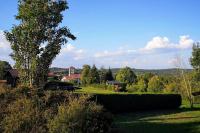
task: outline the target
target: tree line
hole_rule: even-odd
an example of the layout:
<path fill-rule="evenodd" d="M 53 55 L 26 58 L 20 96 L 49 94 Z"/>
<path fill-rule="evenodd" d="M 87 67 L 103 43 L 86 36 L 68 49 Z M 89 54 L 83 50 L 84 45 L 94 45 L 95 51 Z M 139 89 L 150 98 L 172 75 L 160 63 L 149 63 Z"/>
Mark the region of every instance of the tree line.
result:
<path fill-rule="evenodd" d="M 99 71 L 95 65 L 92 66 L 92 67 L 88 65 L 84 65 L 81 73 L 81 81 L 82 85 L 94 84 L 105 83 L 107 82 L 105 81 L 112 81 L 114 79 L 113 76 L 112 72 L 110 68 L 107 70 L 102 67 Z"/>

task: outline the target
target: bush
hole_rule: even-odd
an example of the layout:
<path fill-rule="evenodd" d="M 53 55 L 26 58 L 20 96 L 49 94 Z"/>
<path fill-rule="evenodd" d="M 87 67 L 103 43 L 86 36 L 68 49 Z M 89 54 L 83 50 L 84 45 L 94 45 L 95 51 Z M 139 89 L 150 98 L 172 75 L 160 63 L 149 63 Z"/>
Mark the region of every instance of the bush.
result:
<path fill-rule="evenodd" d="M 97 94 L 91 99 L 96 101 L 110 111 L 115 113 L 130 112 L 138 110 L 144 110 L 163 109 L 171 109 L 178 108 L 181 104 L 181 96 L 177 94 L 108 94 L 110 95 L 102 94 Z"/>
<path fill-rule="evenodd" d="M 129 93 L 138 92 L 140 90 L 139 86 L 134 84 L 135 85 L 127 85 L 127 90 Z"/>
<path fill-rule="evenodd" d="M 114 89 L 116 88 L 112 85 L 106 85 L 106 89 L 112 91 L 116 90 Z"/>
<path fill-rule="evenodd" d="M 102 106 L 100 106 L 93 102 L 89 102 L 88 100 L 89 96 L 81 96 L 78 98 L 72 98 L 70 99 L 68 104 L 64 104 L 58 107 L 58 114 L 53 118 L 55 119 L 50 120 L 48 125 L 50 133 L 58 133 L 56 132 L 63 133 L 101 133 L 106 133 L 109 131 L 112 120 L 111 115 L 107 113 L 104 112 Z"/>
<path fill-rule="evenodd" d="M 30 132 L 32 129 L 33 125 L 37 124 L 36 123 L 37 118 L 36 115 L 37 115 L 36 112 L 37 112 L 36 109 L 31 101 L 25 98 L 20 98 L 22 99 L 19 99 L 12 104 L 9 105 L 8 109 L 8 113 L 7 115 L 2 122 L 3 128 L 5 133 L 6 132 L 22 132 L 22 131 L 26 132 Z"/>

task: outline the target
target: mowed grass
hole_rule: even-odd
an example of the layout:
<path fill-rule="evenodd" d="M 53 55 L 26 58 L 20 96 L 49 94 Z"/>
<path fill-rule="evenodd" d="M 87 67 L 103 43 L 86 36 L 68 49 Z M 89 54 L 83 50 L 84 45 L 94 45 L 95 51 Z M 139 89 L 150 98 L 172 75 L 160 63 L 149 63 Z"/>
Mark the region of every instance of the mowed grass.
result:
<path fill-rule="evenodd" d="M 96 94 L 144 94 L 145 93 L 140 92 L 132 92 L 134 93 L 126 92 L 116 92 L 112 90 L 106 89 L 103 87 L 88 86 L 86 87 L 81 87 L 82 89 L 74 91 L 77 93 L 81 93 Z M 145 92 L 146 95 L 147 94 L 154 94 L 154 93 L 149 92 Z M 158 94 L 159 94 L 159 93 L 155 93 Z M 160 93 L 161 94 L 162 94 L 164 93 Z"/>
<path fill-rule="evenodd" d="M 198 109 L 192 109 L 194 110 L 188 109 L 178 109 L 180 110 L 168 111 L 159 111 L 141 112 L 125 114 L 120 114 L 115 116 L 115 124 L 119 131 L 123 133 L 200 133 L 200 110 Z"/>
<path fill-rule="evenodd" d="M 78 93 L 82 93 L 97 94 L 113 94 L 117 93 L 111 90 L 107 90 L 103 88 L 89 86 L 87 87 L 80 87 L 83 89 L 77 90 L 75 91 Z"/>
<path fill-rule="evenodd" d="M 114 122 L 117 128 L 123 133 L 200 133 L 200 105 L 196 104 L 194 108 L 192 109 L 189 108 L 189 104 L 185 101 L 183 101 L 183 105 L 179 108 L 181 109 L 171 110 L 150 111 L 132 112 L 134 113 L 123 114 L 119 114 L 115 115 Z"/>

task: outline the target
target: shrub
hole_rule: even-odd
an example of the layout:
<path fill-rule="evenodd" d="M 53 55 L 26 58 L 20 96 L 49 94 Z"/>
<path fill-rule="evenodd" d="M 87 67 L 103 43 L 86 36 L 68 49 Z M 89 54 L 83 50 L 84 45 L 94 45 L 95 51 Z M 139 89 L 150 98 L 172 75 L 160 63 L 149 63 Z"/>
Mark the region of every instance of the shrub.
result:
<path fill-rule="evenodd" d="M 178 87 L 177 83 L 168 83 L 170 84 L 166 84 L 165 87 L 164 92 L 169 93 L 178 93 L 179 85 Z"/>
<path fill-rule="evenodd" d="M 127 85 L 127 90 L 129 93 L 138 92 L 140 88 L 138 87 L 140 86 L 133 84 L 135 85 Z"/>
<path fill-rule="evenodd" d="M 138 110 L 144 110 L 163 109 L 171 109 L 178 108 L 181 104 L 181 96 L 177 94 L 108 94 L 110 95 L 102 94 L 97 94 L 91 99 L 96 101 L 110 111 L 115 113 L 130 112 Z"/>
<path fill-rule="evenodd" d="M 31 101 L 25 98 L 20 98 L 22 99 L 19 99 L 12 104 L 9 105 L 8 110 L 9 114 L 5 117 L 2 123 L 4 130 L 4 132 L 22 132 L 22 131 L 26 132 L 30 132 L 32 128 L 32 124 L 33 126 L 36 122 L 36 112 L 37 112 L 34 107 Z"/>
<path fill-rule="evenodd" d="M 102 106 L 100 106 L 93 102 L 88 102 L 88 96 L 81 96 L 78 98 L 72 98 L 70 99 L 68 104 L 64 104 L 58 107 L 58 114 L 53 118 L 55 119 L 50 120 L 48 125 L 50 133 L 58 133 L 56 132 L 63 133 L 76 133 L 74 132 L 81 133 L 101 133 L 108 132 L 109 129 L 112 121 L 111 115 L 104 112 Z"/>
<path fill-rule="evenodd" d="M 109 90 L 114 91 L 115 87 L 112 85 L 106 85 L 106 89 Z"/>

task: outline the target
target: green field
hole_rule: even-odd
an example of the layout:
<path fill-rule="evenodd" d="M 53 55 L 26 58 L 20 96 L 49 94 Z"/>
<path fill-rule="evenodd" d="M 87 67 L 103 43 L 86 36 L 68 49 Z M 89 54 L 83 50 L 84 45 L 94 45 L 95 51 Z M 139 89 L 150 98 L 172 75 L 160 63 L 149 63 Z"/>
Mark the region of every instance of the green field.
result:
<path fill-rule="evenodd" d="M 168 111 L 158 111 L 130 113 L 131 114 L 124 114 L 116 115 L 115 118 L 115 123 L 116 127 L 121 131 L 119 132 L 128 133 L 200 133 L 200 109 L 192 109 L 194 110 L 188 109 L 178 109 L 180 110 Z"/>
<path fill-rule="evenodd" d="M 145 94 L 141 92 L 128 93 L 130 92 L 115 92 L 112 90 L 110 90 L 98 87 L 89 86 L 85 87 L 81 87 L 82 89 L 74 91 L 77 93 L 81 93 L 96 94 Z M 154 94 L 150 92 L 145 92 L 146 95 L 147 94 Z M 160 93 L 155 93 L 158 94 Z M 163 94 L 162 92 L 161 94 Z"/>
<path fill-rule="evenodd" d="M 200 133 L 200 105 L 195 105 L 195 106 L 194 110 L 189 108 L 189 104 L 185 101 L 181 102 L 183 103 L 180 109 L 176 110 L 172 110 L 152 111 L 148 111 L 136 112 L 124 114 L 118 114 L 114 115 L 114 127 L 116 127 L 116 130 L 120 132 L 121 133 Z M 128 94 L 126 93 L 120 93 L 114 92 L 110 90 L 107 90 L 96 87 L 84 87 L 76 92 L 80 93 L 111 94 Z"/>
<path fill-rule="evenodd" d="M 88 86 L 90 87 L 80 87 L 83 89 L 77 90 L 75 91 L 78 93 L 85 93 L 98 94 L 113 94 L 117 93 L 111 90 L 108 90 L 96 87 Z"/>

